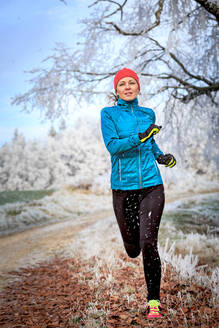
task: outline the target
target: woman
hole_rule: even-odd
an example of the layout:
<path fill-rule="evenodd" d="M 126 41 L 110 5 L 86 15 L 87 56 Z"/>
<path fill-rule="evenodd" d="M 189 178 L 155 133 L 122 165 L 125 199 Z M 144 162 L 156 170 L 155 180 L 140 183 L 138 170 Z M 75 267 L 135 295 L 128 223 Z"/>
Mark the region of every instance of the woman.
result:
<path fill-rule="evenodd" d="M 168 167 L 173 167 L 176 163 L 174 156 L 170 154 L 164 155 L 154 140 L 153 135 L 160 131 L 161 126 L 155 125 L 155 115 L 152 109 L 139 106 L 137 98 L 140 90 L 140 85 L 138 76 L 132 69 L 124 68 L 115 75 L 114 82 L 114 86 L 116 94 L 118 100 L 116 106 L 103 108 L 101 112 L 101 125 L 102 133 L 106 148 L 110 152 L 112 168 L 111 175 L 111 185 L 114 211 L 120 230 L 126 251 L 130 258 L 136 258 L 142 250 L 145 279 L 148 291 L 147 304 L 147 318 L 161 317 L 160 289 L 161 271 L 161 264 L 157 244 L 159 226 L 164 205 L 164 191 L 162 179 L 156 161 L 160 164 L 164 164 Z"/>

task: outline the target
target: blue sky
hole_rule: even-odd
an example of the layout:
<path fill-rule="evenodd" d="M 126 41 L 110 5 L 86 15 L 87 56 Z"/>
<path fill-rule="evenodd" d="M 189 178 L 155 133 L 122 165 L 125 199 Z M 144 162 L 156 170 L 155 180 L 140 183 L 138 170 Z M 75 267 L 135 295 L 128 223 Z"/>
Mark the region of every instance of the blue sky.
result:
<path fill-rule="evenodd" d="M 11 98 L 17 94 L 22 93 L 28 90 L 28 84 L 27 82 L 29 75 L 23 72 L 40 66 L 43 59 L 51 54 L 56 42 L 62 42 L 69 46 L 73 46 L 79 40 L 77 35 L 81 28 L 79 20 L 88 15 L 88 5 L 89 1 L 83 0 L 67 0 L 67 6 L 59 0 L 6 0 L 8 1 L 0 0 L 0 42 L 1 46 L 0 61 L 0 146 L 12 139 L 15 128 L 24 134 L 26 138 L 38 138 L 47 134 L 50 124 L 46 122 L 42 124 L 40 114 L 36 111 L 30 114 L 23 113 L 18 106 L 11 106 Z"/>

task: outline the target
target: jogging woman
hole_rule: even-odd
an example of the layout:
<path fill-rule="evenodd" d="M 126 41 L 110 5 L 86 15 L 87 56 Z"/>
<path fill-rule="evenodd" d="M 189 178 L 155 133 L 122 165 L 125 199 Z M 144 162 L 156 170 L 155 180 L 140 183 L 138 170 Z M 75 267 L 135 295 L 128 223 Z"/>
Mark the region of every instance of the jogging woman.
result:
<path fill-rule="evenodd" d="M 163 183 L 159 169 L 156 162 L 163 164 L 168 167 L 173 167 L 176 163 L 174 156 L 170 154 L 164 155 L 156 143 L 153 136 L 160 131 L 161 126 L 155 125 L 155 114 L 153 110 L 149 108 L 139 106 L 137 97 L 140 90 L 140 85 L 138 76 L 132 69 L 124 68 L 114 76 L 114 88 L 118 100 L 116 106 L 103 108 L 101 112 L 101 125 L 102 133 L 105 145 L 111 156 L 111 185 L 114 211 L 120 230 L 126 251 L 130 258 L 136 258 L 142 250 L 145 279 L 148 293 L 147 298 L 147 318 L 161 317 L 160 287 L 161 275 L 161 263 L 157 247 L 159 227 L 165 200 Z"/>

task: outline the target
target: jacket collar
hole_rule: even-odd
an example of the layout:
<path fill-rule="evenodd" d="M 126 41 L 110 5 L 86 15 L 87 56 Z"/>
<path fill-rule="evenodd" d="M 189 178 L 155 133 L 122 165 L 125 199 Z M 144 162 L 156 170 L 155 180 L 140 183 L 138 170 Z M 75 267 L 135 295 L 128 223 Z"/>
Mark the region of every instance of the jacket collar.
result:
<path fill-rule="evenodd" d="M 138 100 L 136 97 L 134 100 L 130 101 L 126 101 L 122 99 L 119 98 L 117 102 L 117 106 L 122 107 L 126 109 L 129 109 L 131 106 L 136 107 L 138 106 Z"/>

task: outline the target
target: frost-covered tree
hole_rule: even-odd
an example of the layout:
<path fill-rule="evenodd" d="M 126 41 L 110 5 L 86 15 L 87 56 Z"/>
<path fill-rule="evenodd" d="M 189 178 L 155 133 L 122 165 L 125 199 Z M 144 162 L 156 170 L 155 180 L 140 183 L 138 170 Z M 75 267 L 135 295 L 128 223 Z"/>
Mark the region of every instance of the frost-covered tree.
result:
<path fill-rule="evenodd" d="M 55 137 L 56 135 L 57 134 L 55 129 L 54 126 L 51 126 L 50 131 L 49 129 L 48 135 L 51 137 Z"/>
<path fill-rule="evenodd" d="M 62 44 L 58 44 L 51 55 L 44 62 L 44 66 L 31 71 L 30 88 L 25 94 L 16 96 L 13 103 L 21 106 L 28 111 L 39 109 L 45 117 L 52 121 L 65 118 L 71 109 L 75 110 L 82 106 L 82 100 L 87 101 L 86 108 L 94 100 L 98 99 L 100 110 L 106 102 L 107 96 L 113 89 L 112 79 L 115 73 L 124 66 L 132 68 L 138 72 L 141 82 L 141 95 L 138 99 L 149 107 L 151 102 L 163 111 L 156 112 L 158 121 L 163 127 L 157 138 L 161 149 L 176 154 L 178 165 L 175 169 L 165 175 L 173 175 L 178 172 L 178 178 L 184 181 L 183 169 L 205 176 L 209 179 L 215 180 L 216 169 L 215 164 L 218 158 L 216 144 L 216 135 L 218 131 L 217 108 L 219 84 L 218 71 L 217 39 L 219 16 L 219 6 L 217 1 L 209 0 L 93 0 L 89 1 L 90 16 L 82 22 L 84 28 L 80 36 L 80 41 L 75 49 L 70 49 Z M 33 170 L 37 183 L 47 188 L 65 183 L 90 187 L 95 179 L 100 179 L 109 173 L 109 161 L 100 134 L 97 136 L 96 126 L 82 121 L 71 129 L 61 129 L 61 133 L 48 137 L 45 146 L 39 152 L 42 163 L 46 163 L 40 177 Z M 6 169 L 1 181 L 10 181 L 9 186 L 14 182 L 7 177 L 8 170 Z M 36 160 L 34 168 L 39 167 L 40 163 Z M 75 101 L 79 101 L 80 106 L 75 106 Z M 172 180 L 177 181 L 176 175 Z M 3 147 L 1 152 L 6 153 Z"/>
<path fill-rule="evenodd" d="M 17 128 L 15 128 L 13 136 L 13 141 L 14 141 L 20 137 L 19 132 Z"/>
<path fill-rule="evenodd" d="M 66 123 L 64 119 L 62 119 L 59 126 L 59 130 L 62 131 L 63 131 L 67 128 Z"/>
<path fill-rule="evenodd" d="M 43 144 L 36 141 L 26 141 L 22 134 L 17 133 L 16 136 L 11 143 L 6 144 L 0 148 L 0 190 L 20 190 L 57 188 L 64 185 L 71 185 L 77 187 L 91 188 L 96 184 L 103 181 L 109 172 L 109 159 L 103 146 L 103 142 L 100 136 L 100 126 L 90 120 L 83 119 L 78 120 L 73 128 L 67 128 L 54 136 L 49 136 L 44 140 Z"/>
<path fill-rule="evenodd" d="M 40 109 L 48 119 L 58 118 L 69 111 L 69 100 L 85 98 L 90 101 L 93 95 L 105 95 L 112 90 L 112 77 L 121 67 L 128 66 L 138 71 L 141 76 L 143 88 L 142 92 L 146 93 L 147 98 L 156 96 L 157 99 L 167 100 L 174 99 L 184 103 L 188 103 L 195 100 L 200 106 L 207 102 L 216 103 L 216 94 L 219 89 L 217 51 L 217 36 L 219 17 L 219 8 L 218 1 L 211 0 L 153 0 L 149 1 L 143 0 L 97 0 L 89 1 L 91 13 L 89 17 L 83 21 L 84 27 L 77 49 L 68 49 L 63 44 L 58 44 L 52 55 L 46 59 L 46 68 L 31 70 L 32 77 L 31 82 L 32 86 L 25 94 L 16 96 L 13 103 L 18 105 L 22 105 L 27 109 Z M 163 98 L 157 98 L 159 94 Z"/>
<path fill-rule="evenodd" d="M 102 191 L 108 191 L 110 187 L 110 158 L 104 147 L 102 137 L 101 139 L 100 125 L 88 118 L 81 117 L 77 120 L 74 126 L 57 133 L 55 137 L 47 136 L 43 143 L 35 141 L 26 141 L 22 135 L 18 133 L 16 138 L 10 143 L 6 144 L 0 148 L 0 190 L 56 189 L 64 185 L 68 185 Z M 156 136 L 159 145 L 165 153 L 171 148 L 177 156 L 178 164 L 174 170 L 168 170 L 165 168 L 161 167 L 166 186 L 184 190 L 195 186 L 199 188 L 204 188 L 200 185 L 199 176 L 207 185 L 208 189 L 216 179 L 216 170 L 214 162 L 212 159 L 217 148 L 217 143 L 215 138 L 211 137 L 210 142 L 206 136 L 206 131 L 209 124 L 209 119 L 204 111 L 199 117 L 194 117 L 200 129 L 190 129 L 190 119 L 187 114 L 187 107 L 180 107 L 180 121 L 187 133 L 187 147 L 181 149 L 183 135 L 179 139 L 177 134 L 172 134 L 171 131 L 167 131 L 165 139 L 161 136 Z M 180 164 L 178 154 L 183 151 L 182 160 Z M 179 132 L 183 134 L 183 130 Z"/>

